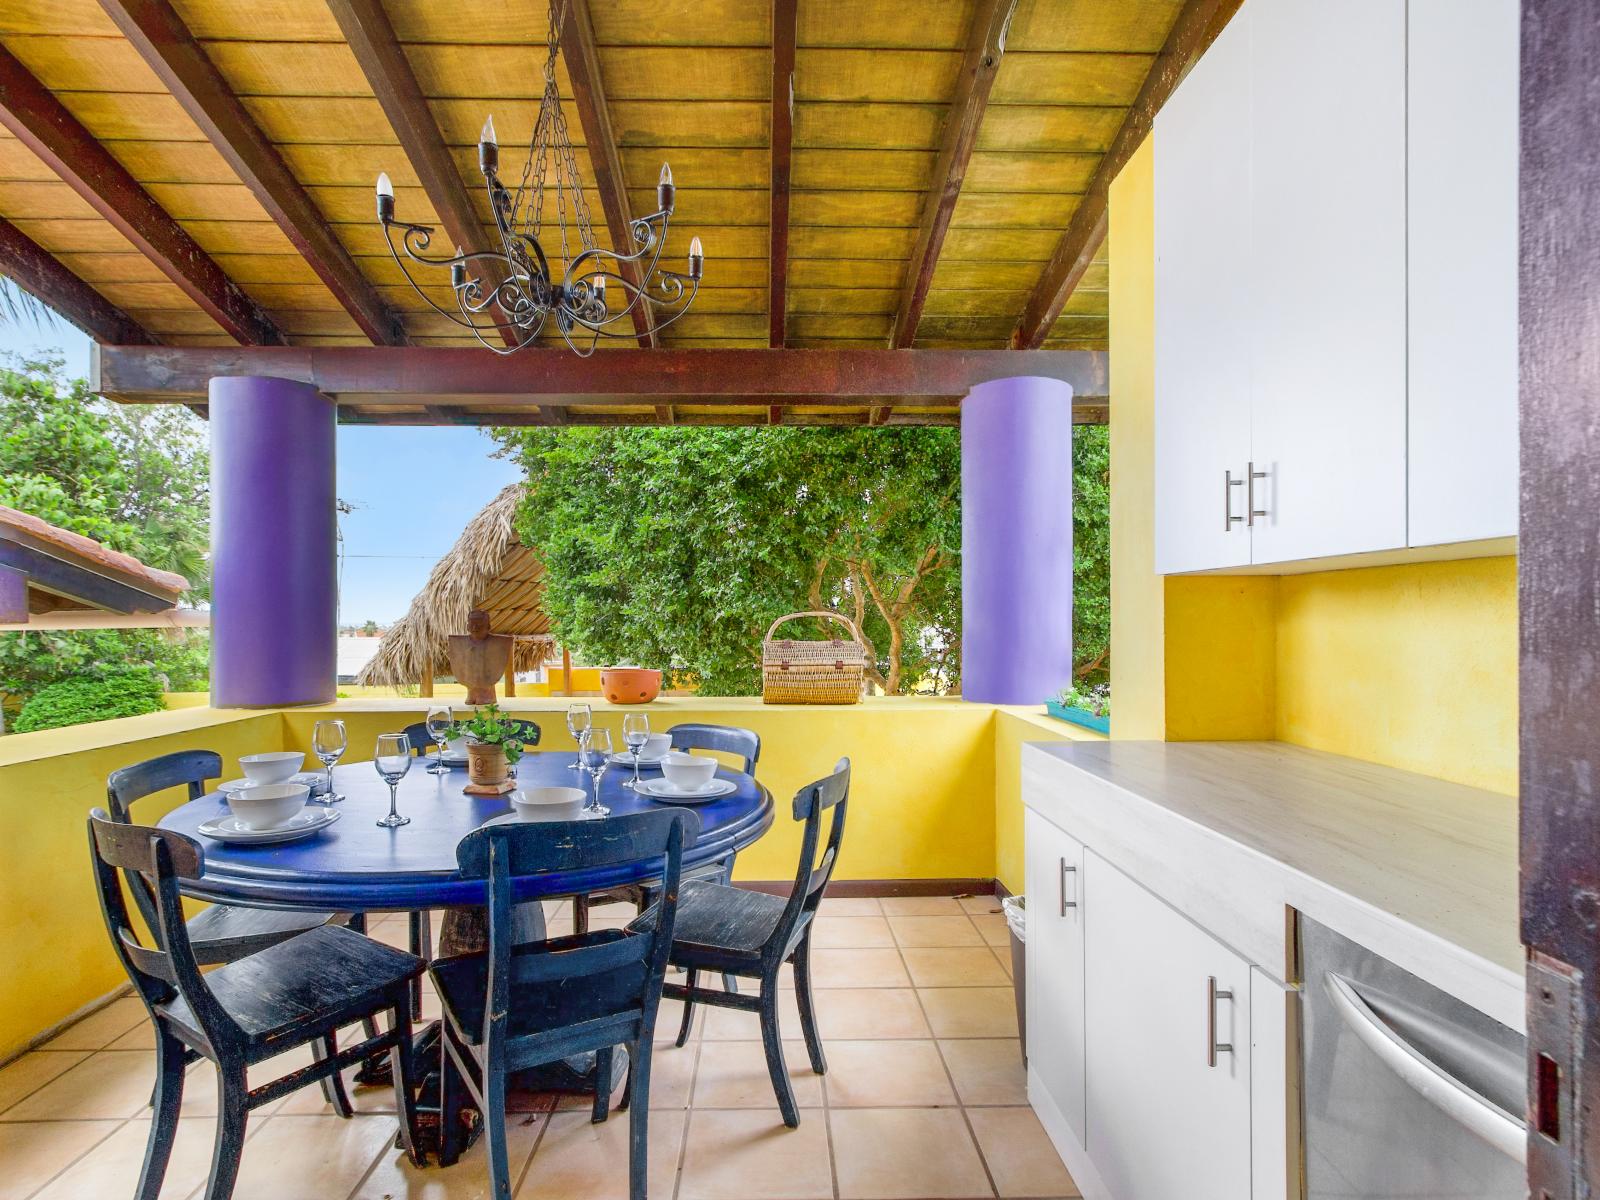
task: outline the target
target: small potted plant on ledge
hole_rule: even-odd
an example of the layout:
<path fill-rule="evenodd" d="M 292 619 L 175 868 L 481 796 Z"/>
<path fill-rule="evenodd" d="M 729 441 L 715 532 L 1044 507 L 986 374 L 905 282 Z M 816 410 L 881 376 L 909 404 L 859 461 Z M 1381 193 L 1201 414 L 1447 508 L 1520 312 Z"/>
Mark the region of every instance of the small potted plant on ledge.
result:
<path fill-rule="evenodd" d="M 1103 684 L 1083 689 L 1070 685 L 1065 688 L 1055 697 L 1046 701 L 1047 709 L 1051 715 L 1071 723 L 1105 734 L 1109 734 L 1111 705 L 1109 685 Z"/>
<path fill-rule="evenodd" d="M 448 735 L 450 739 L 466 738 L 469 776 L 471 784 L 482 787 L 500 787 L 507 784 L 510 765 L 515 764 L 523 754 L 522 734 L 517 723 L 505 716 L 496 704 L 487 704 L 477 709 L 468 720 L 453 723 Z"/>

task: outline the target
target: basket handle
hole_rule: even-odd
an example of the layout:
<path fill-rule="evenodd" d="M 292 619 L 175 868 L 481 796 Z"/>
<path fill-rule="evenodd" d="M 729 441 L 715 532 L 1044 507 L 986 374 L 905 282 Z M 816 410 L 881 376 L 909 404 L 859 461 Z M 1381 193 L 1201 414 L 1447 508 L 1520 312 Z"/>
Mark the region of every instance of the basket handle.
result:
<path fill-rule="evenodd" d="M 771 641 L 776 630 L 783 624 L 789 621 L 805 617 L 815 617 L 834 620 L 845 625 L 852 635 L 852 640 L 858 644 L 862 644 L 862 638 L 856 625 L 848 618 L 835 612 L 816 610 L 786 614 L 774 621 L 767 631 L 765 640 Z"/>

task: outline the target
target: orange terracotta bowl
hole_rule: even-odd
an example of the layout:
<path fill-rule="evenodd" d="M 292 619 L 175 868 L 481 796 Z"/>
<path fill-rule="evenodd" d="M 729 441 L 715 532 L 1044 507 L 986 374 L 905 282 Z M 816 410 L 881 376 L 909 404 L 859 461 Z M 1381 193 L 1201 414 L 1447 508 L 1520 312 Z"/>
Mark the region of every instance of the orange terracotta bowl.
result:
<path fill-rule="evenodd" d="M 652 701 L 659 695 L 662 679 L 661 671 L 641 668 L 611 668 L 602 670 L 600 680 L 602 693 L 607 701 L 617 704 L 643 704 Z"/>

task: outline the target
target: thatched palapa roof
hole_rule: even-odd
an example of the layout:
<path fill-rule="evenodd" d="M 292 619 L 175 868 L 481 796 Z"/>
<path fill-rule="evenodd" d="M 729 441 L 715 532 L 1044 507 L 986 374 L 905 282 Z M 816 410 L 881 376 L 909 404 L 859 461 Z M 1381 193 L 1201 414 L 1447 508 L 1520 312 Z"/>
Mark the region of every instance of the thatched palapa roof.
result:
<path fill-rule="evenodd" d="M 457 543 L 436 564 L 424 589 L 414 598 L 405 616 L 384 634 L 378 651 L 356 679 L 360 685 L 397 686 L 416 684 L 431 672 L 448 673 L 448 636 L 466 632 L 468 611 L 480 607 L 488 612 L 493 633 L 517 635 L 514 657 L 515 670 L 534 670 L 548 658 L 552 648 L 548 620 L 541 606 L 543 568 L 533 551 L 520 543 L 513 523 L 524 490 L 521 484 L 508 485 L 467 525 Z"/>

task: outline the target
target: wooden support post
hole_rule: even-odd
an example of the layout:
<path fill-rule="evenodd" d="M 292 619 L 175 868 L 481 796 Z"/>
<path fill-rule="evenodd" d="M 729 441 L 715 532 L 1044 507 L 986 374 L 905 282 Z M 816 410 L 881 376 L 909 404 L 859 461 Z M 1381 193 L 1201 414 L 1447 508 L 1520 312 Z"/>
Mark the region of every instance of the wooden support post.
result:
<path fill-rule="evenodd" d="M 563 693 L 569 697 L 574 695 L 572 672 L 572 660 L 569 648 L 563 647 L 562 654 L 563 684 Z"/>
<path fill-rule="evenodd" d="M 422 673 L 422 677 L 419 682 L 419 695 L 423 697 L 432 697 L 434 693 L 434 664 L 430 659 L 426 664 Z"/>
<path fill-rule="evenodd" d="M 515 698 L 516 692 L 516 664 L 515 660 L 516 654 L 514 644 L 512 653 L 506 667 L 504 678 L 504 697 L 508 699 Z"/>

